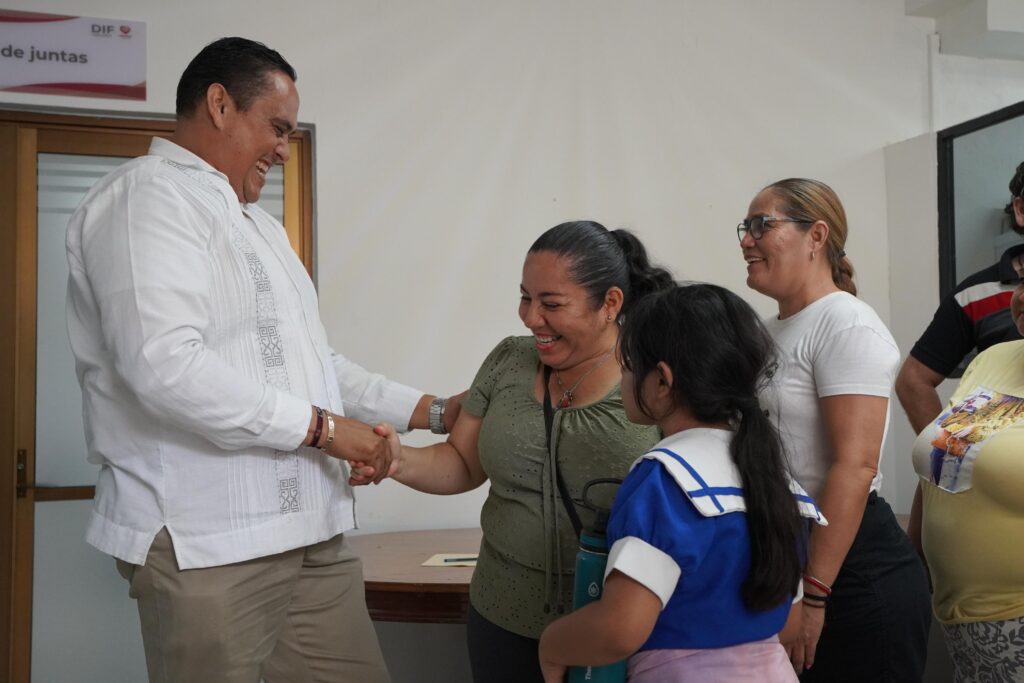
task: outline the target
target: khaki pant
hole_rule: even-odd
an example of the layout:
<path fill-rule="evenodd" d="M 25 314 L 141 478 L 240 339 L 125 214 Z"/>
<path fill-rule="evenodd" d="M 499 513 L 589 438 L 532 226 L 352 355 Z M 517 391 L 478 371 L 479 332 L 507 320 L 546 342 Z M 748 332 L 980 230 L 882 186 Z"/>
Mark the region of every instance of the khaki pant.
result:
<path fill-rule="evenodd" d="M 150 683 L 258 683 L 262 677 L 266 683 L 389 683 L 389 677 L 366 606 L 361 562 L 348 547 L 342 535 L 305 548 L 225 566 L 179 571 L 169 533 L 164 529 L 156 536 L 143 567 L 117 560 L 118 570 L 130 583 L 130 596 L 137 601 Z"/>

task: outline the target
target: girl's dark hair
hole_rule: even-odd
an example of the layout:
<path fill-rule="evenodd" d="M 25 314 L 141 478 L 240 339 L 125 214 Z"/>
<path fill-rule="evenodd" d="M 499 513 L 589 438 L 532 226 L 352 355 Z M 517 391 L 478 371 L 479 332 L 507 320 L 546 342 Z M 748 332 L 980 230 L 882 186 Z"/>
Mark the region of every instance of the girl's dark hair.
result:
<path fill-rule="evenodd" d="M 647 294 L 670 287 L 675 283 L 671 275 L 667 270 L 652 265 L 642 244 L 634 234 L 624 229 L 608 231 L 602 224 L 592 221 L 573 221 L 557 225 L 541 235 L 529 249 L 529 253 L 547 251 L 571 260 L 569 276 L 587 291 L 595 308 L 600 306 L 610 288 L 619 287 L 625 296 L 619 318 L 629 310 L 634 300 Z"/>
<path fill-rule="evenodd" d="M 225 37 L 210 43 L 191 60 L 179 80 L 176 96 L 176 113 L 179 118 L 191 116 L 200 102 L 204 100 L 211 84 L 216 83 L 223 85 L 240 111 L 247 111 L 255 99 L 265 92 L 268 84 L 267 75 L 278 70 L 294 82 L 297 78 L 294 68 L 276 51 L 259 42 L 239 37 Z"/>
<path fill-rule="evenodd" d="M 800 579 L 804 537 L 802 519 L 789 485 L 782 444 L 775 428 L 758 404 L 758 391 L 774 367 L 775 345 L 752 308 L 731 291 L 711 284 L 683 284 L 638 300 L 624 322 L 619 339 L 622 366 L 635 375 L 634 394 L 639 408 L 653 418 L 639 391 L 644 379 L 662 361 L 672 370 L 672 394 L 678 405 L 687 407 L 696 419 L 710 423 L 729 423 L 737 426 L 730 453 L 741 475 L 747 509 L 747 521 L 751 542 L 751 566 L 741 590 L 745 604 L 752 610 L 772 609 L 792 596 Z"/>

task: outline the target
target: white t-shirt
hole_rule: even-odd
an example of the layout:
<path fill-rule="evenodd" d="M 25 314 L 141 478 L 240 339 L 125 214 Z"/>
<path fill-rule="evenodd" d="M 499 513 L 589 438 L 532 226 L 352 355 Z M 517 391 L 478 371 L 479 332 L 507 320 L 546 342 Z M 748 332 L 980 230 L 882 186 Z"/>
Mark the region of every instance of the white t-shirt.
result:
<path fill-rule="evenodd" d="M 786 320 L 775 317 L 764 320 L 778 347 L 778 366 L 761 396 L 761 404 L 778 427 L 789 461 L 793 477 L 815 498 L 820 495 L 826 475 L 834 460 L 828 441 L 819 401 L 822 397 L 850 394 L 890 397 L 900 357 L 898 348 L 889 331 L 871 307 L 847 292 L 835 292 L 819 299 Z M 880 470 L 872 482 L 871 490 L 878 491 L 882 478 Z"/>

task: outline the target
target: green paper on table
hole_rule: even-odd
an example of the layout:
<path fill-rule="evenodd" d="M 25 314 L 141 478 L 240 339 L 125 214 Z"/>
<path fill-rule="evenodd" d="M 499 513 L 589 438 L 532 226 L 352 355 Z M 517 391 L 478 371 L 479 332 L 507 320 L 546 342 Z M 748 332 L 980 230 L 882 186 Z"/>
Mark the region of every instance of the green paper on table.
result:
<path fill-rule="evenodd" d="M 477 562 L 477 553 L 440 553 L 432 556 L 421 564 L 421 566 L 456 567 L 475 567 Z"/>

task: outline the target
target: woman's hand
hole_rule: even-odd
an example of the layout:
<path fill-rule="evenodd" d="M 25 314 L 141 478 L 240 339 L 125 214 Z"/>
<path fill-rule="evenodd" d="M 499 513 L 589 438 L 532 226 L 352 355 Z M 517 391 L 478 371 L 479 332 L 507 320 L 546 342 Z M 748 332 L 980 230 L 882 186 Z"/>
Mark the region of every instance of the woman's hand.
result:
<path fill-rule="evenodd" d="M 795 652 L 799 647 L 802 651 L 802 620 L 803 606 L 799 601 L 792 605 L 788 616 L 784 626 L 778 635 L 780 642 L 783 646 L 791 663 L 795 660 Z M 794 664 L 794 668 L 798 674 L 802 672 Z"/>
<path fill-rule="evenodd" d="M 824 627 L 825 609 L 802 605 L 798 639 L 787 647 L 795 671 L 799 674 L 806 670 L 811 668 L 814 663 L 817 645 Z"/>

